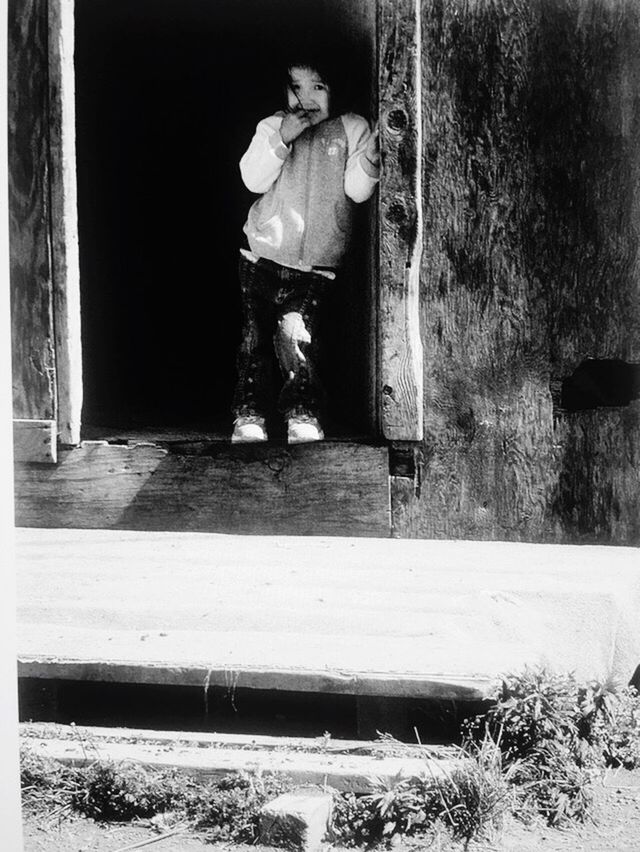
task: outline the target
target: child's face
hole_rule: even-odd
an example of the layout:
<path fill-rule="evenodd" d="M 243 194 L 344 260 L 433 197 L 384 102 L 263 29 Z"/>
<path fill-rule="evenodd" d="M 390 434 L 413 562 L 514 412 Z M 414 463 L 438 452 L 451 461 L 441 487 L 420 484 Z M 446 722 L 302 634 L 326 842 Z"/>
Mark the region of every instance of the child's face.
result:
<path fill-rule="evenodd" d="M 289 69 L 289 84 L 287 88 L 288 107 L 293 110 L 302 106 L 308 114 L 312 124 L 317 124 L 328 118 L 330 113 L 330 89 L 317 72 L 310 68 L 296 66 Z"/>

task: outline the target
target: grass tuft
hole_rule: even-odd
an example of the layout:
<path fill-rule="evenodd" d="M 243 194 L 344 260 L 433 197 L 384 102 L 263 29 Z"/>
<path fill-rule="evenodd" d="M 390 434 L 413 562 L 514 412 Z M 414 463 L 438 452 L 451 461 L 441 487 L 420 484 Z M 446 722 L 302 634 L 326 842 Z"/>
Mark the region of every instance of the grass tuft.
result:
<path fill-rule="evenodd" d="M 185 815 L 191 822 L 195 829 L 204 834 L 212 841 L 230 841 L 246 843 L 254 843 L 258 840 L 260 810 L 262 806 L 292 787 L 291 783 L 270 775 L 245 775 L 229 776 L 202 788 L 194 789 L 184 802 Z"/>
<path fill-rule="evenodd" d="M 640 765 L 640 695 L 631 687 L 616 692 L 611 685 L 594 682 L 579 685 L 572 675 L 558 675 L 541 668 L 526 668 L 523 673 L 504 678 L 494 703 L 486 712 L 467 723 L 465 733 L 470 743 L 487 736 L 499 745 L 505 767 L 510 770 L 512 782 L 515 786 L 521 813 L 532 812 L 543 816 L 550 825 L 558 826 L 588 819 L 593 801 L 592 783 L 607 766 L 626 766 L 630 768 Z"/>
<path fill-rule="evenodd" d="M 491 833 L 499 828 L 513 798 L 512 790 L 502 769 L 502 754 L 493 741 L 488 737 L 468 752 L 460 751 L 460 766 L 444 776 L 427 772 L 429 764 L 425 762 L 425 776 L 420 778 L 397 778 L 390 785 L 379 781 L 375 792 L 365 795 L 348 794 L 336 795 L 333 826 L 335 839 L 346 846 L 372 846 L 390 841 L 396 836 L 422 838 L 432 836 L 436 825 L 451 838 L 467 841 L 475 837 Z"/>
<path fill-rule="evenodd" d="M 98 762 L 83 770 L 77 770 L 77 778 L 82 780 L 72 795 L 71 804 L 74 810 L 90 818 L 103 821 L 127 821 L 137 818 L 146 818 L 171 810 L 182 802 L 185 796 L 185 779 L 176 772 L 163 770 L 152 771 L 133 763 Z"/>

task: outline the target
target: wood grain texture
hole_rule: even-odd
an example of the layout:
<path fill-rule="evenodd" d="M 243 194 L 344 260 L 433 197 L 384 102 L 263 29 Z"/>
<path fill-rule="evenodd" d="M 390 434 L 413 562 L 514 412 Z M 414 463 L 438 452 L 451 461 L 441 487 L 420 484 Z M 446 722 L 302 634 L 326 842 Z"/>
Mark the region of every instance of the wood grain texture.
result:
<path fill-rule="evenodd" d="M 86 442 L 78 448 L 59 452 L 59 465 L 53 470 L 21 465 L 16 468 L 16 520 L 19 526 L 205 531 L 276 534 L 389 536 L 388 454 L 385 448 L 353 444 L 324 444 L 284 448 L 243 447 L 230 449 L 228 444 L 203 450 L 204 455 L 177 455 L 155 445 L 113 446 L 100 442 Z"/>
<path fill-rule="evenodd" d="M 47 101 L 48 97 L 47 70 L 47 10 L 45 0 L 12 0 L 9 4 L 8 48 L 9 214 L 14 416 L 21 419 L 55 419 L 55 377 L 53 335 L 52 281 L 50 260 Z"/>
<path fill-rule="evenodd" d="M 380 400 L 382 433 L 388 440 L 421 440 L 423 433 L 423 406 L 422 391 L 423 375 L 419 317 L 419 280 L 422 245 L 421 171 L 420 18 L 416 0 L 400 0 L 394 3 L 380 2 L 379 7 L 379 95 L 380 135 L 383 166 L 380 185 L 380 261 L 379 268 Z"/>
<path fill-rule="evenodd" d="M 77 444 L 80 440 L 82 397 L 82 378 L 80 282 L 78 239 L 75 134 L 74 25 L 74 0 L 48 0 L 49 90 L 49 119 L 48 123 L 50 155 L 51 211 L 51 235 L 54 297 L 58 430 L 62 444 Z"/>
<path fill-rule="evenodd" d="M 132 637 L 115 631 L 109 640 L 97 636 L 93 629 L 75 630 L 70 638 L 76 643 L 77 657 L 91 654 L 91 659 L 70 659 L 59 653 L 61 645 L 53 637 L 57 630 L 49 625 L 34 625 L 31 644 L 57 649 L 53 654 L 19 653 L 18 677 L 108 683 L 155 684 L 201 687 L 221 686 L 230 690 L 238 688 L 346 695 L 378 696 L 382 698 L 431 698 L 443 700 L 476 700 L 486 698 L 495 686 L 490 677 L 479 674 L 466 675 L 435 673 L 418 674 L 402 670 L 379 672 L 343 671 L 319 665 L 293 667 L 255 663 L 245 666 L 210 666 L 188 661 L 166 663 L 144 660 L 124 663 L 107 655 L 125 654 Z M 193 631 L 180 650 L 188 654 L 188 644 L 199 641 L 224 641 L 226 637 L 199 634 Z M 270 636 L 267 640 L 271 651 L 275 640 Z M 321 644 L 323 640 L 312 637 L 313 645 Z M 303 636 L 297 636 L 294 641 L 303 644 Z M 171 642 L 171 652 L 177 649 Z"/>
<path fill-rule="evenodd" d="M 104 741 L 125 741 L 155 744 L 179 743 L 188 747 L 207 748 L 257 749 L 262 751 L 286 748 L 327 754 L 392 755 L 394 751 L 394 744 L 376 738 L 368 742 L 361 739 L 353 740 L 321 736 L 298 736 L 228 733 L 209 731 L 185 731 L 93 726 L 89 728 L 83 725 L 83 731 L 91 731 L 91 737 Z M 20 735 L 26 738 L 50 738 L 53 734 L 60 739 L 78 739 L 76 726 L 42 722 L 20 722 L 19 727 Z M 407 745 L 406 752 L 407 756 L 421 757 L 427 751 L 439 759 L 447 759 L 456 755 L 455 747 L 431 744 L 427 747 L 416 744 L 412 747 Z"/>
<path fill-rule="evenodd" d="M 640 203 L 640 7 L 630 0 L 537 0 L 481 0 L 470 5 L 454 0 L 426 0 L 423 5 L 424 226 L 421 314 L 425 355 L 425 428 L 421 498 L 396 493 L 393 525 L 397 535 L 567 542 L 587 540 L 618 544 L 638 544 L 636 467 L 639 437 L 636 414 L 629 408 L 596 410 L 568 416 L 555 408 L 552 390 L 586 358 L 639 359 L 640 323 L 639 253 Z"/>
<path fill-rule="evenodd" d="M 554 525 L 555 539 L 559 541 L 569 539 L 583 543 L 591 543 L 600 541 L 640 543 L 640 402 L 635 402 L 627 408 L 567 415 L 558 422 L 555 431 L 556 440 L 562 449 L 553 492 L 547 512 L 550 520 Z"/>
<path fill-rule="evenodd" d="M 150 767 L 174 768 L 207 781 L 237 773 L 276 774 L 298 785 L 315 785 L 363 794 L 377 790 L 380 783 L 394 785 L 400 775 L 410 777 L 429 772 L 431 777 L 448 777 L 462 763 L 457 755 L 448 754 L 445 759 L 436 756 L 431 748 L 419 754 L 387 755 L 354 754 L 305 750 L 300 741 L 293 750 L 284 750 L 283 745 L 277 750 L 264 750 L 248 744 L 241 748 L 217 747 L 211 745 L 207 748 L 176 741 L 176 732 L 161 745 L 144 736 L 136 742 L 126 731 L 118 743 L 112 736 L 102 737 L 93 727 L 67 728 L 58 725 L 42 731 L 42 736 L 31 730 L 21 729 L 21 744 L 31 753 L 54 759 L 68 765 L 83 766 L 93 763 L 99 754 L 101 760 L 115 762 L 130 761 Z M 86 743 L 91 743 L 91 748 L 87 750 Z M 154 732 L 160 735 L 161 742 L 163 732 Z"/>
<path fill-rule="evenodd" d="M 55 463 L 57 459 L 57 446 L 56 425 L 55 421 L 35 420 L 13 420 L 14 461 L 19 462 L 42 463 Z"/>

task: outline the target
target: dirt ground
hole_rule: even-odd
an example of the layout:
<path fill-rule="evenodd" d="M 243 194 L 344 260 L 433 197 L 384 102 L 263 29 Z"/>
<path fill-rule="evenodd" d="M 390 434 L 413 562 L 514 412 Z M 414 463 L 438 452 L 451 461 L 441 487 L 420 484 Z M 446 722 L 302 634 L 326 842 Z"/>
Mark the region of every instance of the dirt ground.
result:
<path fill-rule="evenodd" d="M 609 772 L 603 784 L 597 787 L 594 822 L 561 831 L 542 826 L 525 826 L 513 821 L 507 824 L 499 837 L 470 844 L 469 852 L 563 852 L 638 852 L 640 848 L 640 771 L 630 772 Z M 161 824 L 102 825 L 86 819 L 62 819 L 53 815 L 46 818 L 26 817 L 24 824 L 24 852 L 123 852 L 130 849 L 148 849 L 154 852 L 263 852 L 270 852 L 267 847 L 209 843 L 187 831 L 169 837 L 170 828 Z M 463 846 L 441 843 L 431 847 L 436 852 L 455 852 Z M 399 843 L 393 847 L 398 852 L 418 846 Z"/>

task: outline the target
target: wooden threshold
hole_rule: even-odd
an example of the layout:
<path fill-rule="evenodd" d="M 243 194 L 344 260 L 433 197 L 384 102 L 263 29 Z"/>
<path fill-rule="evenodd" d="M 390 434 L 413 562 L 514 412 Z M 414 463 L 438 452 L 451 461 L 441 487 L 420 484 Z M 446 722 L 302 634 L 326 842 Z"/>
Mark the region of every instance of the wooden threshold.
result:
<path fill-rule="evenodd" d="M 291 447 L 277 444 L 232 446 L 227 442 L 200 440 L 194 434 L 165 443 L 135 442 L 126 445 L 86 441 L 76 448 L 59 451 L 58 464 L 47 469 L 26 464 L 16 464 L 15 479 L 16 524 L 26 527 L 155 530 L 264 534 L 335 535 L 387 537 L 390 533 L 389 464 L 387 448 L 351 442 L 325 442 Z"/>
<path fill-rule="evenodd" d="M 210 445 L 229 446 L 232 427 L 231 422 L 190 422 L 177 424 L 157 425 L 138 424 L 132 425 L 84 425 L 82 431 L 82 440 L 87 441 L 105 441 L 110 444 L 127 445 L 132 446 L 139 443 L 155 443 L 181 451 L 184 446 L 185 452 L 191 447 L 203 447 Z M 380 442 L 373 440 L 371 434 L 357 434 L 340 429 L 327 429 L 325 443 L 332 445 L 352 444 L 377 446 Z M 269 441 L 270 446 L 287 446 L 283 428 L 280 435 Z"/>

